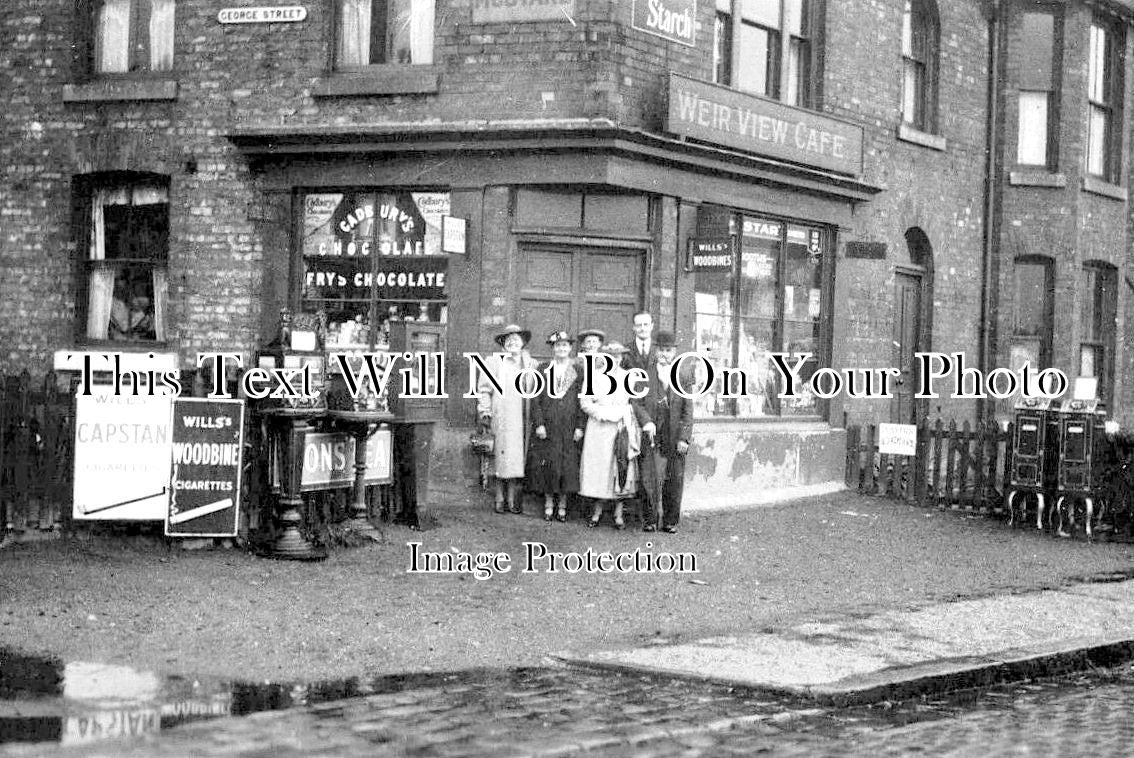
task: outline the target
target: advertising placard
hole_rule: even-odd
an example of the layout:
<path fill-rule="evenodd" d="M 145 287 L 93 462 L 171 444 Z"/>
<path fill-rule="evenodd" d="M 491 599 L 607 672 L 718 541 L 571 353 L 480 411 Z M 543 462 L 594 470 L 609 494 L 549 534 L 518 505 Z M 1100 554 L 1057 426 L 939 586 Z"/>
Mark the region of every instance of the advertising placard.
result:
<path fill-rule="evenodd" d="M 686 271 L 703 270 L 731 271 L 734 259 L 733 248 L 733 242 L 731 238 L 690 238 L 688 247 Z"/>
<path fill-rule="evenodd" d="M 303 6 L 269 6 L 267 7 L 253 7 L 225 8 L 218 11 L 217 19 L 220 24 L 265 23 L 278 23 L 297 22 L 305 20 L 307 16 L 307 9 Z"/>
<path fill-rule="evenodd" d="M 240 499 L 244 400 L 180 398 L 173 403 L 172 442 L 171 497 L 166 519 L 165 535 L 181 537 L 229 537 L 237 534 Z"/>
<path fill-rule="evenodd" d="M 355 454 L 356 442 L 353 436 L 344 432 L 309 432 L 305 438 L 301 490 L 305 492 L 319 490 L 352 487 L 355 476 Z M 392 434 L 388 427 L 379 427 L 367 440 L 365 481 L 367 485 L 387 484 L 392 482 Z M 278 456 L 272 455 L 271 484 L 274 489 L 279 487 Z"/>
<path fill-rule="evenodd" d="M 690 46 L 695 45 L 696 7 L 696 0 L 634 0 L 632 11 L 632 27 L 662 37 L 670 41 Z"/>
<path fill-rule="evenodd" d="M 97 394 L 76 396 L 76 419 L 73 506 L 73 518 L 77 520 L 164 520 L 169 507 L 169 464 L 171 453 L 170 421 L 173 398 L 167 395 L 114 395 L 105 387 L 96 387 Z"/>
<path fill-rule="evenodd" d="M 863 130 L 861 126 L 829 117 L 811 110 L 796 107 L 715 84 L 670 73 L 668 110 L 665 129 L 673 134 L 713 144 L 736 148 L 757 154 L 854 176 L 861 175 L 863 167 Z"/>
<path fill-rule="evenodd" d="M 878 429 L 879 454 L 891 454 L 909 456 L 914 456 L 916 452 L 916 425 L 907 424 L 880 423 Z"/>

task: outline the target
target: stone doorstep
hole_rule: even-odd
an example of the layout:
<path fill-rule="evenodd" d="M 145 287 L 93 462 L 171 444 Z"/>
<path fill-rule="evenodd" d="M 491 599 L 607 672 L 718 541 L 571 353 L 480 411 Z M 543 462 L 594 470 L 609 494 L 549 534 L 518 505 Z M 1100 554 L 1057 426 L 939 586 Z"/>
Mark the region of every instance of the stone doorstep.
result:
<path fill-rule="evenodd" d="M 1117 637 L 1081 637 L 1038 644 L 1030 647 L 1005 650 L 985 655 L 942 659 L 902 666 L 890 667 L 818 685 L 798 686 L 771 684 L 742 676 L 730 677 L 654 667 L 643 664 L 564 655 L 550 656 L 556 662 L 579 668 L 651 675 L 737 686 L 763 692 L 808 698 L 820 704 L 838 707 L 900 700 L 1061 674 L 1093 668 L 1114 666 L 1134 659 L 1134 637 L 1125 635 Z"/>

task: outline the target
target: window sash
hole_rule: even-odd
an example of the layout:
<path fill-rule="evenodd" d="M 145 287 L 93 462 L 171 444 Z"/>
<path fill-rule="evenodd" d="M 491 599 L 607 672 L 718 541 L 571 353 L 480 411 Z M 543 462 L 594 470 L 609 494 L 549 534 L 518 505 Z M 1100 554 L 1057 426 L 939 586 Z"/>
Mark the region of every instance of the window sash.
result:
<path fill-rule="evenodd" d="M 94 68 L 95 73 L 124 73 L 142 71 L 172 71 L 175 21 L 175 0 L 102 0 L 95 9 Z"/>
<path fill-rule="evenodd" d="M 924 64 L 915 60 L 907 58 L 903 63 L 903 121 L 920 129 L 924 129 L 926 125 L 926 81 L 927 77 Z"/>
<path fill-rule="evenodd" d="M 1088 122 L 1087 169 L 1089 174 L 1106 179 L 1110 178 L 1109 166 L 1110 140 L 1110 126 L 1111 116 L 1109 111 L 1103 107 L 1091 103 L 1089 110 Z"/>
<path fill-rule="evenodd" d="M 810 107 L 813 51 L 810 38 L 810 0 L 758 0 L 716 0 L 713 48 L 713 81 L 742 91 L 777 99 L 799 107 Z"/>
<path fill-rule="evenodd" d="M 168 293 L 166 263 L 168 256 L 168 189 L 149 182 L 134 185 L 98 188 L 93 193 L 90 217 L 89 240 L 85 270 L 87 286 L 86 320 L 86 339 L 136 342 L 158 342 L 166 340 L 165 316 Z M 124 256 L 122 250 L 107 249 L 108 216 L 120 216 L 125 228 L 119 231 L 129 241 Z M 150 246 L 145 246 L 146 238 L 133 224 L 143 224 L 148 210 L 158 216 L 164 215 L 164 228 Z M 148 310 L 132 311 L 133 295 L 150 299 Z M 137 209 L 138 216 L 116 212 L 124 208 Z"/>
<path fill-rule="evenodd" d="M 336 36 L 336 67 L 343 69 L 356 68 L 379 64 L 432 64 L 434 54 L 434 0 L 338 0 Z"/>
<path fill-rule="evenodd" d="M 1049 166 L 1049 133 L 1051 92 L 1020 91 L 1019 97 L 1017 163 L 1021 165 Z"/>

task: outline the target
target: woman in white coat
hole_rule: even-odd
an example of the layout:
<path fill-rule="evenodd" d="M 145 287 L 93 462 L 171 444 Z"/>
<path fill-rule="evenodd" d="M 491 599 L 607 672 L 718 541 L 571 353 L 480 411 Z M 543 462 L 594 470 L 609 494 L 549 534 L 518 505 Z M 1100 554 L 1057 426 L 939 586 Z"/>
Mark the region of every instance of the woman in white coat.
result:
<path fill-rule="evenodd" d="M 504 355 L 492 355 L 484 361 L 504 391 L 500 393 L 482 371 L 478 381 L 478 414 L 483 427 L 490 427 L 494 436 L 495 477 L 496 485 L 494 509 L 496 513 L 505 513 L 505 501 L 511 513 L 522 513 L 522 489 L 527 443 L 528 419 L 528 401 L 517 391 L 516 376 L 525 369 L 535 369 L 536 363 L 524 349 L 531 336 L 529 331 L 513 324 L 507 326 L 494 339 L 504 351 Z"/>
<path fill-rule="evenodd" d="M 645 410 L 638 403 L 632 403 L 624 385 L 625 370 L 623 362 L 627 349 L 619 343 L 610 343 L 601 350 L 615 359 L 615 368 L 609 372 L 616 385 L 610 394 L 602 394 L 609 384 L 596 374 L 594 385 L 595 396 L 580 396 L 580 405 L 588 418 L 580 464 L 579 496 L 594 499 L 593 511 L 587 525 L 594 528 L 599 524 L 605 503 L 613 501 L 613 522 L 616 529 L 624 529 L 623 499 L 635 496 L 638 488 L 637 457 L 642 445 L 641 434 L 653 435 L 654 426 Z M 626 432 L 626 444 L 622 462 L 616 444 L 619 433 L 623 428 Z"/>

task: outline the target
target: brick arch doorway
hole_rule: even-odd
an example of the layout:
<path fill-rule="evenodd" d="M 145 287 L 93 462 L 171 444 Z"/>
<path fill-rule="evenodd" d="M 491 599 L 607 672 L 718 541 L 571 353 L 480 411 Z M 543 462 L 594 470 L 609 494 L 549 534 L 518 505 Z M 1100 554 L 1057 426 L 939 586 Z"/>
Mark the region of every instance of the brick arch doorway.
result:
<path fill-rule="evenodd" d="M 907 260 L 896 264 L 894 274 L 893 364 L 900 372 L 892 391 L 893 397 L 890 409 L 890 421 L 896 423 L 916 424 L 928 418 L 928 400 L 915 398 L 920 378 L 917 370 L 916 353 L 931 351 L 933 287 L 933 253 L 931 244 L 923 229 L 912 227 L 905 232 Z"/>
<path fill-rule="evenodd" d="M 533 335 L 529 349 L 534 358 L 543 359 L 550 358 L 550 346 L 545 344 L 547 335 L 562 328 L 573 335 L 585 327 L 604 330 L 610 340 L 624 341 L 630 337 L 633 314 L 642 307 L 645 289 L 646 248 L 614 245 L 582 245 L 523 241 L 519 246 L 516 287 L 519 320 Z"/>

